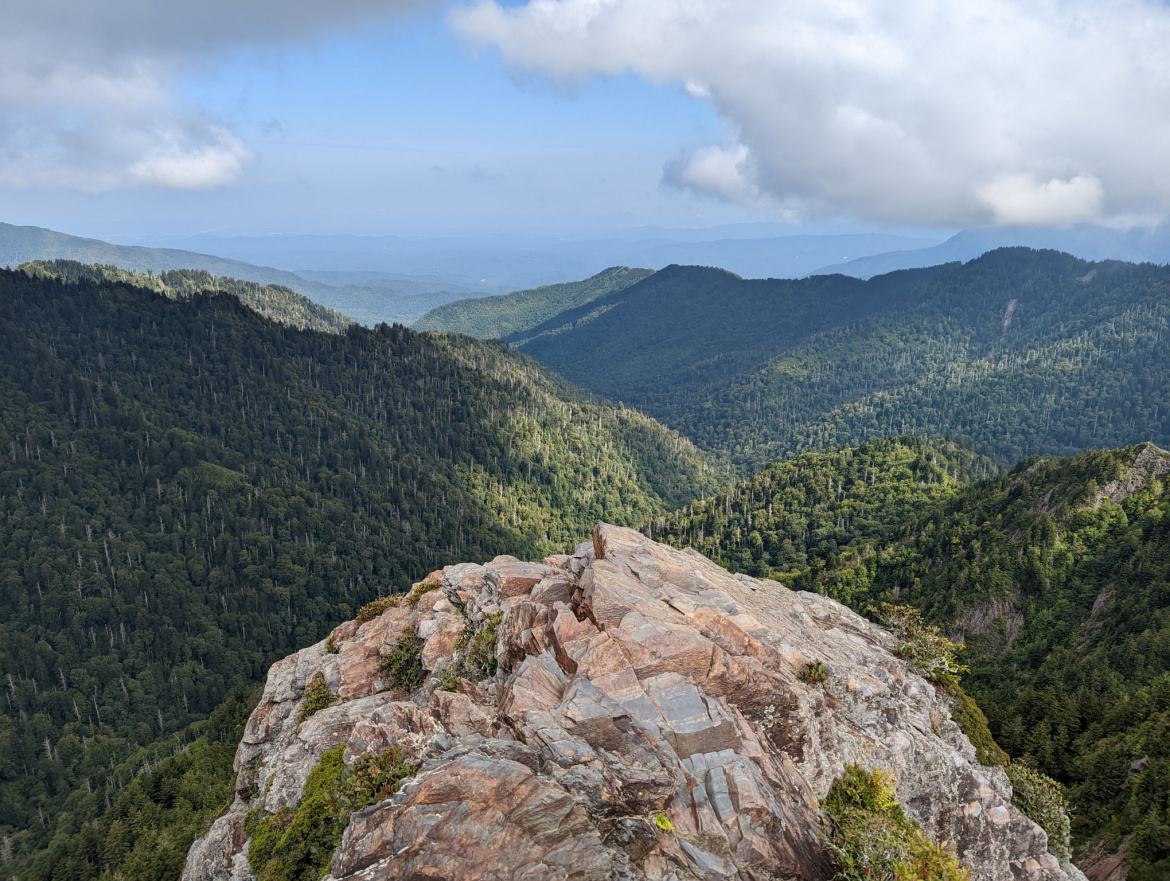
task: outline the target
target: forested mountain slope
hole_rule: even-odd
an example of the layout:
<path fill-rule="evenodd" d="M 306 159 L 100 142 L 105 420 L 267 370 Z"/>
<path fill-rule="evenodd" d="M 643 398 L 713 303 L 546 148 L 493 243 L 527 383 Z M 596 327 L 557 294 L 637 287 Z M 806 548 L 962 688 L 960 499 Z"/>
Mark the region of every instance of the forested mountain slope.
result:
<path fill-rule="evenodd" d="M 1051 460 L 1027 459 L 1010 472 L 964 486 L 952 477 L 978 477 L 984 466 L 953 448 L 902 437 L 832 454 L 808 454 L 768 468 L 760 476 L 647 527 L 672 544 L 693 544 L 737 571 L 765 573 L 836 598 L 860 610 L 876 610 L 882 602 L 913 603 L 967 644 L 971 670 L 962 683 L 986 712 L 996 739 L 1005 750 L 1066 784 L 1072 804 L 1074 840 L 1112 851 L 1125 844 L 1132 879 L 1163 878 L 1170 869 L 1170 530 L 1170 454 L 1151 444 Z"/>
<path fill-rule="evenodd" d="M 1170 869 L 1170 624 L 1170 497 L 1164 480 L 1170 471 L 1170 454 L 1150 444 L 1056 460 L 1025 461 L 1004 477 L 975 485 L 919 521 L 905 547 L 879 558 L 873 569 L 873 596 L 901 595 L 968 640 L 972 672 L 963 682 L 986 712 L 1000 745 L 1068 785 L 1074 810 L 1074 831 L 1080 839 L 1103 837 L 1109 850 L 1132 835 L 1128 849 L 1133 878 L 1163 878 Z"/>
<path fill-rule="evenodd" d="M 732 379 L 756 368 L 816 332 L 830 329 L 883 308 L 907 287 L 893 276 L 871 283 L 838 275 L 799 280 L 749 280 L 716 268 L 669 266 L 639 283 L 564 312 L 531 329 L 521 348 L 563 375 L 599 393 L 672 413 L 688 406 L 706 410 Z"/>
<path fill-rule="evenodd" d="M 896 434 L 942 435 L 956 432 L 973 438 L 980 450 L 1006 465 L 1030 454 L 1067 454 L 1098 446 L 1119 446 L 1146 438 L 1170 444 L 1170 348 L 1163 338 L 1170 315 L 1170 267 L 1116 263 L 1089 264 L 1057 252 L 1002 249 L 970 262 L 895 273 L 864 281 L 832 275 L 788 282 L 746 281 L 715 269 L 671 267 L 632 287 L 589 304 L 593 317 L 568 313 L 547 323 L 558 327 L 576 320 L 572 329 L 550 338 L 535 337 L 521 348 L 575 382 L 644 410 L 708 449 L 726 453 L 746 472 L 802 451 L 832 449 Z"/>
<path fill-rule="evenodd" d="M 567 310 L 582 306 L 607 294 L 624 289 L 653 274 L 651 270 L 613 267 L 582 281 L 546 286 L 496 296 L 464 299 L 442 305 L 430 311 L 412 325 L 415 329 L 464 333 L 481 339 L 506 339 L 514 343 L 523 341 L 530 330 Z"/>
<path fill-rule="evenodd" d="M 10 838 L 16 863 L 3 869 L 25 878 L 34 855 L 53 841 L 66 842 L 144 768 L 181 746 L 188 724 L 208 716 L 230 689 L 257 683 L 273 660 L 314 641 L 370 599 L 403 588 L 420 573 L 456 559 L 487 559 L 504 552 L 535 559 L 574 540 L 601 517 L 637 523 L 715 488 L 713 469 L 688 443 L 637 413 L 588 398 L 522 355 L 465 337 L 419 334 L 399 326 L 325 334 L 280 327 L 225 295 L 202 295 L 176 301 L 135 287 L 82 280 L 77 285 L 3 270 L 0 277 L 0 670 L 6 696 L 0 707 L 0 838 Z"/>
<path fill-rule="evenodd" d="M 955 497 L 967 483 L 999 473 L 995 464 L 957 441 L 899 437 L 872 441 L 855 448 L 805 454 L 767 466 L 757 474 L 674 513 L 661 516 L 643 527 L 652 538 L 679 548 L 691 547 L 736 572 L 779 579 L 794 589 L 818 590 L 825 571 L 838 572 L 874 555 L 903 533 L 907 524 L 933 503 Z"/>
<path fill-rule="evenodd" d="M 278 285 L 263 285 L 253 282 L 215 276 L 203 270 L 192 269 L 168 270 L 158 274 L 134 272 L 113 266 L 89 265 L 67 260 L 29 262 L 18 266 L 19 270 L 33 277 L 57 278 L 67 283 L 90 282 L 117 282 L 155 291 L 171 298 L 189 297 L 207 291 L 230 294 L 263 316 L 292 327 L 339 333 L 353 322 L 347 317 L 318 304 L 289 288 Z"/>

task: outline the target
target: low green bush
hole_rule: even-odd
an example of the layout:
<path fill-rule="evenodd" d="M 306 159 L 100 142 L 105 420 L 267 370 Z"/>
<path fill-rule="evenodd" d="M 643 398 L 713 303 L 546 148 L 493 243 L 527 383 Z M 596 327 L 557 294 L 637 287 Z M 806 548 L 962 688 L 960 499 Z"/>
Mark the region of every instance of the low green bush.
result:
<path fill-rule="evenodd" d="M 382 752 L 368 753 L 357 760 L 338 786 L 336 801 L 341 811 L 347 815 L 368 806 L 388 799 L 399 789 L 403 780 L 417 773 L 419 766 L 403 748 L 392 746 Z"/>
<path fill-rule="evenodd" d="M 380 659 L 380 673 L 390 686 L 409 692 L 420 687 L 426 680 L 426 671 L 421 662 L 421 652 L 425 643 L 415 627 L 409 627 L 402 633 L 391 652 Z"/>
<path fill-rule="evenodd" d="M 851 764 L 832 786 L 822 805 L 832 824 L 832 850 L 836 868 L 835 881 L 970 881 L 969 871 L 959 865 L 952 851 L 931 841 L 916 822 L 906 816 L 897 799 L 891 775 L 880 769 L 869 771 Z"/>
<path fill-rule="evenodd" d="M 306 687 L 298 714 L 297 721 L 298 726 L 319 711 L 327 707 L 334 702 L 335 697 L 329 689 L 322 672 L 318 671 L 310 680 Z"/>
<path fill-rule="evenodd" d="M 819 660 L 808 663 L 805 667 L 797 676 L 802 681 L 809 684 L 820 684 L 826 682 L 829 677 L 829 671 L 825 664 Z"/>
<path fill-rule="evenodd" d="M 456 659 L 448 659 L 438 665 L 434 673 L 434 680 L 438 690 L 456 693 L 462 692 L 462 682 L 464 671 L 462 663 Z"/>
<path fill-rule="evenodd" d="M 499 624 L 503 616 L 501 611 L 486 616 L 482 626 L 477 630 L 468 624 L 456 643 L 456 649 L 462 660 L 463 668 L 469 678 L 478 680 L 493 676 L 497 670 L 496 648 Z"/>
<path fill-rule="evenodd" d="M 411 608 L 415 608 L 424 594 L 437 590 L 441 588 L 441 582 L 434 580 L 428 580 L 415 585 L 406 597 L 406 602 Z"/>
<path fill-rule="evenodd" d="M 958 663 L 955 657 L 965 646 L 954 643 L 943 635 L 937 626 L 924 621 L 919 610 L 911 606 L 886 604 L 882 604 L 880 617 L 882 624 L 903 642 L 898 651 L 898 655 L 909 662 L 926 678 L 933 681 L 967 671 L 967 667 Z"/>
<path fill-rule="evenodd" d="M 356 620 L 358 624 L 362 624 L 374 619 L 388 609 L 396 607 L 400 605 L 402 601 L 402 596 L 398 595 L 381 597 L 366 604 L 360 608 L 356 616 Z"/>
<path fill-rule="evenodd" d="M 1061 786 L 1055 780 L 1023 763 L 1013 761 L 1005 767 L 1013 789 L 1012 804 L 1046 831 L 1052 848 L 1067 858 L 1070 854 L 1070 822 L 1067 803 Z"/>

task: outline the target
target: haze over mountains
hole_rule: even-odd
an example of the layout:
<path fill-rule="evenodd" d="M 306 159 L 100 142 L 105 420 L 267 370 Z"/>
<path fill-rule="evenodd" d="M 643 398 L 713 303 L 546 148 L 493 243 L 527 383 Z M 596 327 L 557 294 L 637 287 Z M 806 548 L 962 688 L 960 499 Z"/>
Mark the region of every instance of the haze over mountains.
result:
<path fill-rule="evenodd" d="M 636 229 L 605 237 L 510 234 L 424 238 L 337 236 L 197 237 L 180 241 L 184 246 L 247 261 L 297 270 L 334 271 L 342 267 L 354 271 L 391 273 L 494 293 L 562 282 L 592 275 L 608 266 L 621 265 L 658 269 L 673 263 L 719 266 L 746 277 L 800 277 L 830 263 L 899 250 L 916 249 L 940 243 L 938 238 L 880 233 L 799 234 L 795 228 L 777 224 L 749 224 L 698 230 Z"/>
<path fill-rule="evenodd" d="M 381 321 L 411 324 L 445 303 L 587 278 L 614 265 L 658 270 L 673 264 L 717 267 L 747 278 L 799 278 L 811 274 L 843 273 L 863 279 L 895 270 L 970 260 L 998 247 L 1019 245 L 1060 250 L 1088 260 L 1114 259 L 1161 263 L 1170 262 L 1170 233 L 1167 228 L 1118 230 L 1086 225 L 1060 230 L 1005 227 L 960 232 L 945 241 L 897 234 L 830 232 L 810 236 L 780 224 L 744 224 L 693 230 L 634 229 L 604 240 L 505 235 L 420 239 L 350 236 L 191 237 L 169 240 L 184 248 L 113 244 L 33 227 L 19 227 L 0 223 L 0 265 L 14 266 L 27 261 L 63 259 L 114 265 L 137 272 L 198 268 L 217 275 L 290 288 L 369 327 Z"/>
<path fill-rule="evenodd" d="M 309 297 L 317 303 L 369 326 L 382 321 L 410 323 L 437 305 L 475 293 L 475 288 L 424 280 L 390 277 L 385 273 L 359 274 L 352 273 L 326 274 L 322 278 L 195 251 L 114 244 L 38 228 L 0 223 L 0 266 L 14 267 L 29 261 L 66 259 L 86 264 L 110 265 L 140 273 L 187 269 L 203 270 L 219 276 L 253 282 L 263 285 L 280 285 Z"/>
<path fill-rule="evenodd" d="M 1005 226 L 961 231 L 941 244 L 914 250 L 902 250 L 845 261 L 841 264 L 829 264 L 816 270 L 815 274 L 841 273 L 861 278 L 866 278 L 900 269 L 919 268 L 955 261 L 968 261 L 996 248 L 1015 246 L 1062 251 L 1086 260 L 1117 260 L 1163 264 L 1170 262 L 1170 223 L 1164 221 L 1155 228 L 1138 227 L 1123 229 L 1112 229 L 1095 225 L 1080 225 L 1065 229 L 1054 229 Z"/>

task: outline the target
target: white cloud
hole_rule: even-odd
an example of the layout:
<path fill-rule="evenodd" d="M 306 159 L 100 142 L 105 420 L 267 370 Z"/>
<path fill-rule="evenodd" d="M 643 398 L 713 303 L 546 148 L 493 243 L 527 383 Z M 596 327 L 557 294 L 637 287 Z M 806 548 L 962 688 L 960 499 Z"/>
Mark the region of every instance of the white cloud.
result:
<path fill-rule="evenodd" d="M 1067 181 L 1055 179 L 1040 183 L 1027 174 L 1005 176 L 980 189 L 980 196 L 991 209 L 997 223 L 1009 225 L 1038 226 L 1066 225 L 1095 219 L 1101 216 L 1104 199 L 1104 190 L 1100 180 L 1092 176 L 1080 175 Z"/>
<path fill-rule="evenodd" d="M 252 154 L 236 134 L 178 99 L 172 84 L 179 73 L 214 60 L 217 54 L 241 45 L 274 45 L 288 40 L 309 38 L 371 16 L 389 15 L 415 4 L 415 0 L 202 0 L 179 3 L 151 0 L 16 0 L 5 4 L 0 44 L 0 187 L 70 189 L 92 192 L 135 186 L 194 189 L 222 186 L 239 178 Z"/>
<path fill-rule="evenodd" d="M 572 82 L 633 72 L 656 84 L 678 84 L 698 100 L 710 100 L 728 126 L 731 148 L 701 148 L 688 161 L 668 163 L 664 181 L 748 204 L 765 202 L 786 213 L 812 218 L 841 216 L 896 223 L 958 225 L 993 222 L 1049 225 L 1133 215 L 1165 215 L 1170 206 L 1170 7 L 1158 0 L 532 0 L 509 8 L 490 0 L 454 11 L 451 26 L 469 46 L 497 46 L 506 64 L 527 72 Z"/>
<path fill-rule="evenodd" d="M 142 184 L 178 189 L 205 189 L 224 185 L 233 181 L 240 175 L 244 163 L 253 157 L 242 141 L 226 130 L 213 127 L 209 133 L 215 138 L 214 142 L 195 147 L 175 141 L 160 145 L 161 149 L 145 155 L 130 167 L 129 172 L 134 180 Z"/>
<path fill-rule="evenodd" d="M 681 188 L 689 188 L 700 192 L 717 195 L 728 200 L 749 203 L 758 202 L 760 198 L 752 179 L 754 174 L 746 166 L 750 158 L 746 148 L 740 145 L 733 149 L 726 149 L 714 146 L 701 148 L 679 161 L 668 163 L 664 173 L 664 179 L 668 184 Z"/>

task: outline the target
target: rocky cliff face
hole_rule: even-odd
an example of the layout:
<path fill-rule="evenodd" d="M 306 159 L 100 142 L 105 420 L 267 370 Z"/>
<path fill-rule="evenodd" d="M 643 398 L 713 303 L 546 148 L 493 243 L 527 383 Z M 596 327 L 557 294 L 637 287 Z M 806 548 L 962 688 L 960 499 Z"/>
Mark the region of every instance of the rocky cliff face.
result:
<path fill-rule="evenodd" d="M 238 750 L 239 792 L 233 806 L 190 851 L 183 881 L 250 879 L 243 816 L 258 805 L 272 811 L 298 803 L 308 774 L 325 751 L 346 743 L 346 762 L 394 744 L 408 751 L 422 766 L 392 798 L 353 814 L 327 876 L 338 881 L 385 879 L 828 879 L 831 875 L 817 803 L 847 764 L 886 768 L 897 777 L 899 800 L 934 840 L 952 842 L 974 878 L 1001 881 L 1083 878 L 1049 852 L 1045 833 L 1010 805 L 1011 788 L 1002 770 L 979 765 L 972 747 L 949 716 L 948 699 L 895 655 L 891 635 L 831 600 L 728 573 L 697 554 L 661 546 L 632 531 L 599 524 L 592 542 L 536 565 L 501 556 L 487 565 L 463 564 L 430 575 L 442 585 L 361 625 L 350 621 L 321 643 L 275 664 Z M 498 672 L 486 681 L 462 683 L 462 693 L 439 690 L 436 681 L 462 647 L 460 635 L 496 623 Z M 413 695 L 393 691 L 379 675 L 379 662 L 411 627 L 417 628 L 427 680 Z M 298 724 L 301 696 L 318 671 L 338 700 Z M 811 661 L 823 661 L 831 675 L 823 684 L 806 684 L 797 676 Z"/>

